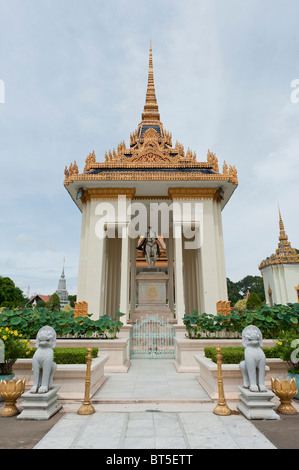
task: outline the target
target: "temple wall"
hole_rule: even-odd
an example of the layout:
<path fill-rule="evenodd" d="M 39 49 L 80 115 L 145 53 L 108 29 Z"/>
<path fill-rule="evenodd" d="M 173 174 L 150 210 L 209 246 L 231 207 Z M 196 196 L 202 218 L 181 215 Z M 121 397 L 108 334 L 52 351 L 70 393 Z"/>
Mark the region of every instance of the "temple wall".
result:
<path fill-rule="evenodd" d="M 267 304 L 270 304 L 269 293 L 269 286 L 272 293 L 273 304 L 277 304 L 298 303 L 298 298 L 296 288 L 299 284 L 299 264 L 294 264 L 274 265 L 263 268 L 262 273 L 263 278 L 265 295 Z"/>

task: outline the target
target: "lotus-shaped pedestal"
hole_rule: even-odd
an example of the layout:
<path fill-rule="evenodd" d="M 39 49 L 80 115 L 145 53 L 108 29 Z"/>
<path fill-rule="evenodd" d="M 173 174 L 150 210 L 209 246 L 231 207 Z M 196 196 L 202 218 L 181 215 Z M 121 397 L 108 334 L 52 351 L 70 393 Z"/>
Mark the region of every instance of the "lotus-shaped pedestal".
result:
<path fill-rule="evenodd" d="M 19 410 L 16 406 L 16 402 L 19 397 L 25 392 L 25 385 L 26 379 L 14 379 L 12 380 L 1 380 L 0 385 L 0 396 L 5 402 L 4 408 L 0 410 L 0 415 L 4 417 L 8 417 L 13 416 L 19 414 Z"/>
<path fill-rule="evenodd" d="M 293 406 L 291 402 L 298 392 L 296 382 L 294 377 L 290 380 L 282 380 L 282 381 L 277 378 L 272 377 L 271 380 L 272 391 L 277 395 L 280 400 L 280 405 L 277 410 L 279 412 L 283 414 L 296 414 L 297 412 Z"/>

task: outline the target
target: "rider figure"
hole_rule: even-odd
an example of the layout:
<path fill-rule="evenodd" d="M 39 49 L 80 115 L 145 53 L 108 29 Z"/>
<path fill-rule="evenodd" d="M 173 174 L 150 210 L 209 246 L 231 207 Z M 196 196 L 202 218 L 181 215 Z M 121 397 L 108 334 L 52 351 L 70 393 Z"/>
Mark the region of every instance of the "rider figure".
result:
<path fill-rule="evenodd" d="M 160 249 L 160 247 L 158 241 L 158 239 L 155 232 L 152 231 L 150 225 L 145 236 L 137 247 L 138 250 L 141 251 L 143 256 L 146 257 L 146 246 L 148 242 L 149 239 L 155 239 L 157 247 L 157 255 L 159 258 L 161 254 Z"/>

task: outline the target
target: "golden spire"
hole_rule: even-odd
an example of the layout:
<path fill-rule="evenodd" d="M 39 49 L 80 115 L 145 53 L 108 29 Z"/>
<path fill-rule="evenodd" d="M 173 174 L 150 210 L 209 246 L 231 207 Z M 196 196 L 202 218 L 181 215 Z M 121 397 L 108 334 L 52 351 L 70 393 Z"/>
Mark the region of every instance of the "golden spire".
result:
<path fill-rule="evenodd" d="M 149 68 L 148 77 L 148 82 L 146 96 L 146 100 L 143 111 L 142 116 L 142 121 L 160 121 L 160 116 L 156 96 L 155 92 L 154 79 L 153 69 L 152 50 L 152 45 L 150 40 Z"/>
<path fill-rule="evenodd" d="M 279 215 L 279 227 L 280 233 L 279 238 L 280 242 L 284 242 L 288 241 L 288 236 L 286 234 L 283 221 L 282 218 L 279 206 L 278 205 Z"/>
<path fill-rule="evenodd" d="M 279 207 L 278 206 L 279 214 L 279 240 L 278 247 L 276 250 L 275 254 L 273 254 L 269 257 L 262 261 L 259 267 L 260 271 L 263 268 L 271 265 L 282 264 L 299 263 L 299 255 L 294 247 L 293 249 L 288 239 L 288 237 L 285 231 L 284 225 Z"/>

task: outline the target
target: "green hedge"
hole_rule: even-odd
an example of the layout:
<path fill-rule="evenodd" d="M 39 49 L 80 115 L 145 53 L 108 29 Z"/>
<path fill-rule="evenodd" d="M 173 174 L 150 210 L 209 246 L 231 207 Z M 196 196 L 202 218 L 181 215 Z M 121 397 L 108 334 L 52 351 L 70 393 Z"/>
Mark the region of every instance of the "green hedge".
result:
<path fill-rule="evenodd" d="M 57 364 L 86 364 L 87 348 L 54 348 L 54 362 Z M 32 348 L 32 349 L 29 355 L 24 355 L 23 358 L 32 358 L 37 348 Z M 92 358 L 96 358 L 98 354 L 98 348 L 92 348 Z"/>
<path fill-rule="evenodd" d="M 223 331 L 237 333 L 241 333 L 244 328 L 249 325 L 256 325 L 261 331 L 264 338 L 279 338 L 281 331 L 287 331 L 291 329 L 299 332 L 299 304 L 297 304 L 277 305 L 271 308 L 265 305 L 261 308 L 256 310 L 237 311 L 233 311 L 228 315 L 219 314 L 215 315 L 205 313 L 200 314 L 194 309 L 192 314 L 184 316 L 183 321 L 185 325 L 188 337 L 192 339 L 199 339 L 204 332 L 207 336 L 212 334 L 215 335 L 219 332 Z"/>
<path fill-rule="evenodd" d="M 238 364 L 244 360 L 244 347 L 225 347 L 221 349 L 222 361 L 223 364 Z M 279 352 L 275 346 L 271 348 L 262 348 L 265 354 L 266 358 L 280 358 Z M 213 362 L 217 363 L 216 353 L 217 355 L 216 347 L 205 347 L 204 352 L 206 357 L 212 359 Z"/>
<path fill-rule="evenodd" d="M 118 318 L 124 314 L 116 312 L 117 318 L 115 319 L 107 315 L 102 316 L 96 320 L 92 320 L 90 314 L 86 317 L 78 317 L 74 318 L 74 312 L 64 313 L 66 312 L 52 312 L 42 308 L 35 308 L 37 309 L 5 310 L 0 314 L 0 327 L 8 327 L 19 332 L 26 338 L 36 338 L 38 332 L 40 328 L 47 325 L 53 327 L 57 335 L 61 337 L 69 335 L 79 337 L 90 337 L 95 334 L 99 337 L 104 339 L 109 338 L 115 339 L 123 324 Z"/>

